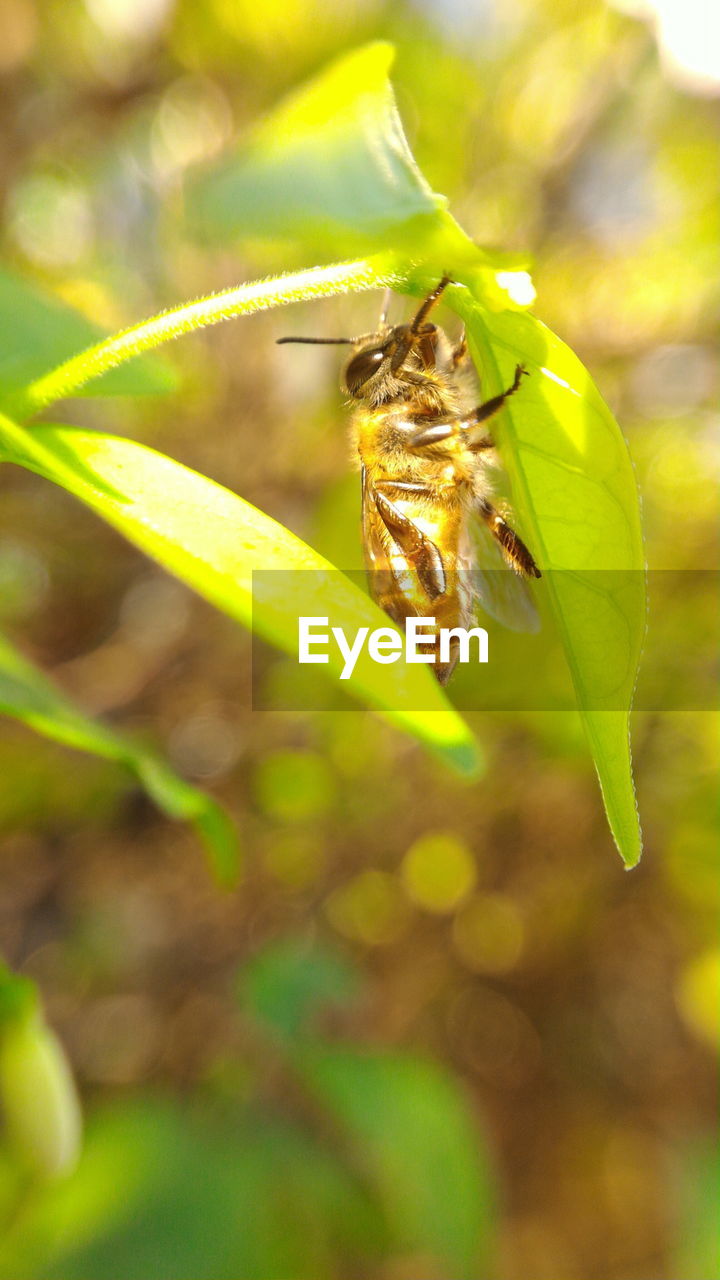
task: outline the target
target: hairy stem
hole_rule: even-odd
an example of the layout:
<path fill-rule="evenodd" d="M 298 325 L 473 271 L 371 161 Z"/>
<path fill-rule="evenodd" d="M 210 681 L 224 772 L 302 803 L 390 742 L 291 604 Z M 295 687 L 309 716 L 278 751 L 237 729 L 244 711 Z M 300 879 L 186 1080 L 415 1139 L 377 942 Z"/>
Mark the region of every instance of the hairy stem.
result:
<path fill-rule="evenodd" d="M 389 266 L 388 257 L 378 257 L 310 269 L 228 289 L 166 311 L 107 338 L 66 361 L 25 387 L 13 401 L 12 411 L 15 418 L 27 419 L 54 402 L 73 394 L 88 382 L 127 360 L 191 331 L 238 316 L 297 301 L 396 284 L 399 276 Z"/>

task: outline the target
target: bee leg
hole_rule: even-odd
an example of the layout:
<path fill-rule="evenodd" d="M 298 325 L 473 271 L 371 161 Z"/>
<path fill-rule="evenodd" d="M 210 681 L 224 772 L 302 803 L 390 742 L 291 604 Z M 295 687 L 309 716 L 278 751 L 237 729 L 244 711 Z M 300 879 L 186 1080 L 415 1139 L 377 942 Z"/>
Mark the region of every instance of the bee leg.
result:
<path fill-rule="evenodd" d="M 406 446 L 411 452 L 421 452 L 439 445 L 452 438 L 456 432 L 455 423 L 451 420 L 447 421 L 431 422 L 426 425 L 419 426 L 407 439 Z"/>
<path fill-rule="evenodd" d="M 408 567 L 415 572 L 429 600 L 432 601 L 446 592 L 446 575 L 441 553 L 437 547 L 408 516 L 403 513 L 376 486 L 375 491 L 375 502 L 378 513 L 391 537 L 402 554 L 407 559 Z"/>
<path fill-rule="evenodd" d="M 505 401 L 518 390 L 521 384 L 522 376 L 527 376 L 528 371 L 521 365 L 516 365 L 513 383 L 505 391 L 481 404 L 461 424 L 467 430 L 492 417 L 503 407 Z M 487 437 L 479 437 L 476 441 L 471 437 L 467 444 L 470 449 L 484 449 L 492 446 Z"/>
<path fill-rule="evenodd" d="M 479 452 L 496 448 L 495 443 L 490 436 L 485 435 L 476 439 L 471 437 L 467 443 L 467 446 L 471 452 Z"/>
<path fill-rule="evenodd" d="M 454 370 L 466 362 L 468 355 L 468 349 L 464 327 L 461 336 L 458 342 L 452 351 L 451 356 Z"/>
<path fill-rule="evenodd" d="M 479 503 L 478 510 L 481 517 L 487 526 L 491 534 L 498 543 L 505 559 L 514 570 L 523 577 L 542 577 L 541 573 L 531 553 L 524 543 L 502 516 L 486 499 Z"/>
<path fill-rule="evenodd" d="M 421 494 L 426 497 L 431 496 L 431 492 L 425 484 L 392 480 L 377 481 L 374 489 L 383 491 L 387 495 L 388 491 L 393 492 Z"/>

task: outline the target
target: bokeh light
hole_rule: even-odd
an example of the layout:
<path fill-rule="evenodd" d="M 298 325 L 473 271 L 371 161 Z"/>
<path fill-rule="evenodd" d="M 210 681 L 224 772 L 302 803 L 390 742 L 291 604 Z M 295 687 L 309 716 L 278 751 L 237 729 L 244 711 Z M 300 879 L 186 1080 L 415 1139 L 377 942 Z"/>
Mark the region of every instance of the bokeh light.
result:
<path fill-rule="evenodd" d="M 472 855 L 463 840 L 451 833 L 431 832 L 422 836 L 410 846 L 403 859 L 401 870 L 403 884 L 410 899 L 417 905 L 431 912 L 441 914 L 452 912 L 467 896 L 475 884 L 476 870 Z"/>

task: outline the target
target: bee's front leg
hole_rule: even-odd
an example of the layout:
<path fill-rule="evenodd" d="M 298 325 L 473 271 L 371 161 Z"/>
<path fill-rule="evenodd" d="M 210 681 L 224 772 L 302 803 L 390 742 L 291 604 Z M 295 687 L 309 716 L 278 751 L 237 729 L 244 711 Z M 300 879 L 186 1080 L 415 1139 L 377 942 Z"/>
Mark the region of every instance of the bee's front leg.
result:
<path fill-rule="evenodd" d="M 518 390 L 523 376 L 528 376 L 528 371 L 521 365 L 516 365 L 513 383 L 503 392 L 489 399 L 475 409 L 467 418 L 463 419 L 461 426 L 468 433 L 467 447 L 475 452 L 493 448 L 495 443 L 486 434 L 481 435 L 474 433 L 473 428 L 495 415 L 503 406 L 506 400 Z"/>

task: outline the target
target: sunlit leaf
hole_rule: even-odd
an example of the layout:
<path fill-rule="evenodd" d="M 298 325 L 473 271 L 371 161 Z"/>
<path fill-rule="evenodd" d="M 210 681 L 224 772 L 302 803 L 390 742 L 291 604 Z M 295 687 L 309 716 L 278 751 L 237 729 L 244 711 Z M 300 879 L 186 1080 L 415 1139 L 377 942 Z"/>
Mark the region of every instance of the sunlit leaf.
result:
<path fill-rule="evenodd" d="M 333 255 L 400 247 L 406 260 L 419 250 L 425 252 L 434 237 L 439 252 L 474 255 L 478 252 L 446 211 L 446 198 L 434 193 L 418 168 L 405 138 L 388 75 L 395 51 L 387 43 L 374 43 L 344 56 L 278 106 L 229 159 L 196 177 L 188 196 L 189 213 L 198 230 L 213 241 L 251 235 L 284 239 L 312 245 L 314 252 Z"/>
<path fill-rule="evenodd" d="M 290 654 L 297 655 L 297 616 L 330 614 L 347 635 L 354 635 L 360 626 L 387 626 L 387 617 L 359 589 L 288 530 L 228 490 L 168 458 L 137 443 L 64 426 L 44 425 L 27 430 L 0 416 L 0 441 L 8 458 L 32 469 L 72 492 L 147 553 L 220 608 Z M 475 772 L 478 767 L 477 749 L 469 730 L 425 667 L 397 664 L 389 681 L 387 669 L 374 663 L 365 650 L 346 689 L 431 747 L 462 772 Z M 295 598 L 268 597 L 252 602 L 253 569 L 273 569 L 298 571 L 282 575 L 293 584 Z M 344 663 L 331 649 L 327 672 L 338 678 Z"/>
<path fill-rule="evenodd" d="M 135 359 L 140 355 L 180 336 L 206 326 L 289 302 L 400 283 L 389 256 L 382 258 L 343 263 L 288 274 L 274 279 L 251 283 L 228 289 L 170 309 L 121 331 L 68 359 L 16 392 L 12 398 L 13 417 L 25 419 L 60 399 L 75 395 L 89 383 Z"/>
<path fill-rule="evenodd" d="M 545 575 L 544 584 L 565 649 L 602 790 L 611 830 L 628 867 L 640 858 L 641 842 L 632 778 L 629 739 L 629 716 L 645 629 L 644 561 L 637 490 L 627 446 L 614 419 L 578 358 L 535 318 L 516 312 L 489 312 L 473 303 L 465 291 L 455 290 L 454 301 L 467 323 L 471 347 L 484 378 L 484 394 L 493 395 L 511 383 L 516 363 L 523 363 L 530 374 L 499 416 L 495 433 L 509 477 L 518 521 Z"/>
<path fill-rule="evenodd" d="M 0 268 L 0 396 L 4 400 L 15 390 L 102 337 L 102 331 L 80 313 L 16 275 Z M 175 388 L 178 379 L 171 366 L 159 358 L 145 356 L 127 368 L 109 372 L 94 383 L 88 394 L 99 395 L 132 395 L 165 393 Z"/>
<path fill-rule="evenodd" d="M 238 877 L 238 847 L 235 829 L 225 811 L 206 794 L 181 779 L 159 758 L 142 746 L 87 717 L 67 699 L 47 677 L 13 649 L 6 639 L 0 636 L 0 712 L 18 719 L 36 731 L 67 746 L 124 764 L 134 773 L 150 797 L 171 818 L 193 823 L 207 848 L 214 871 L 221 881 L 231 883 Z"/>

